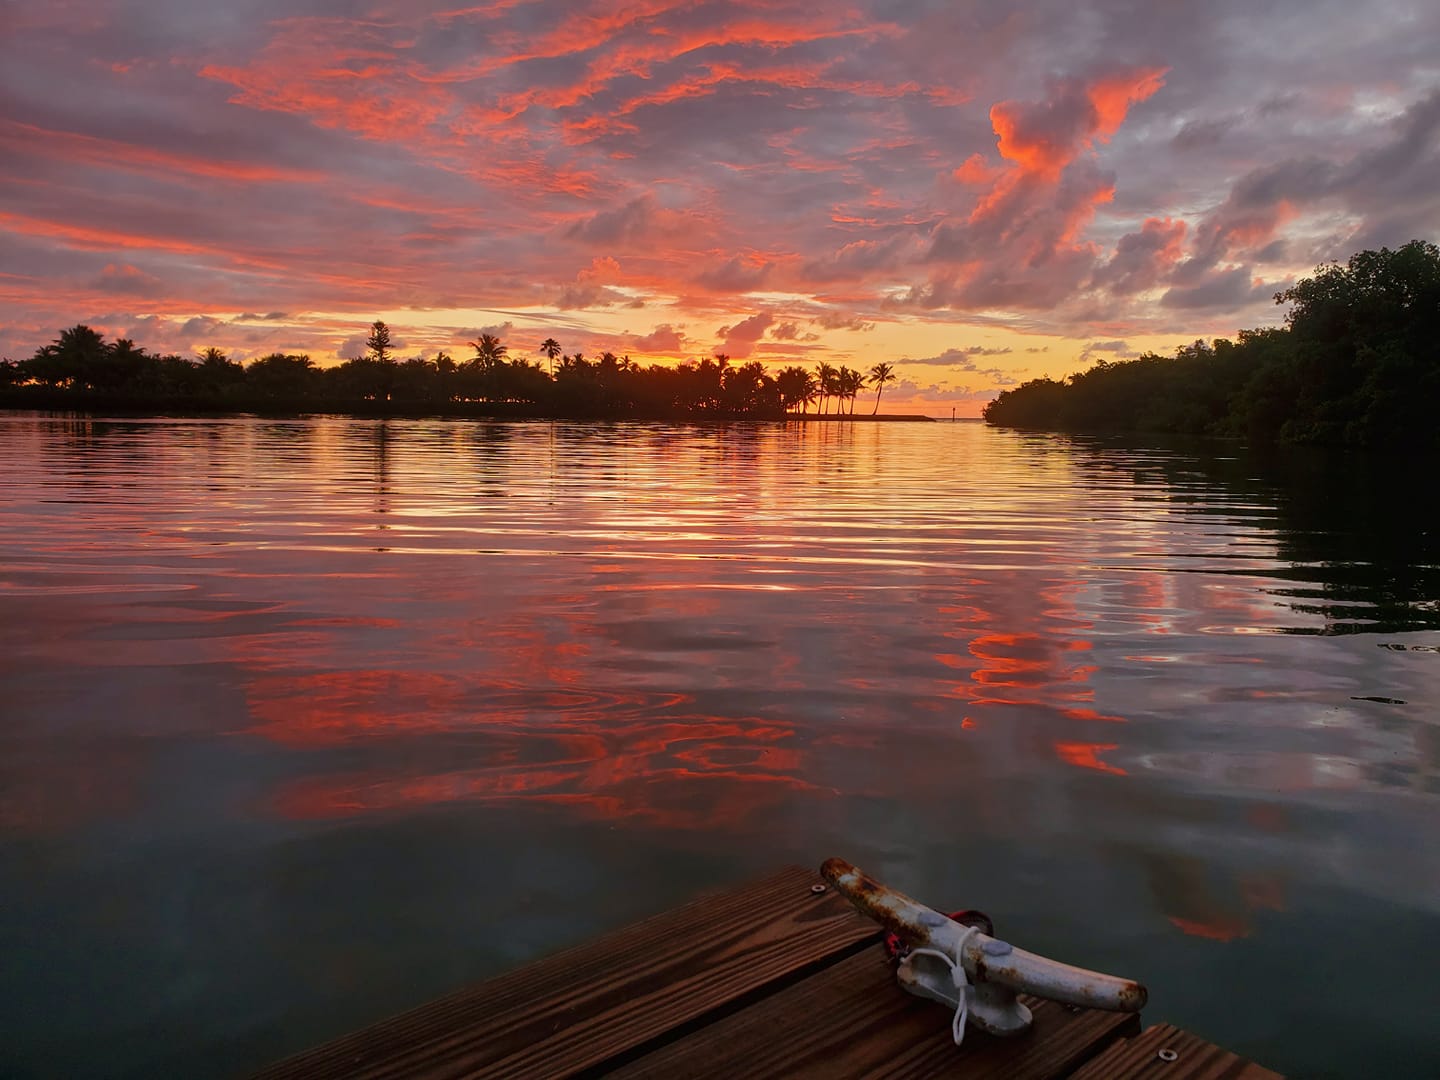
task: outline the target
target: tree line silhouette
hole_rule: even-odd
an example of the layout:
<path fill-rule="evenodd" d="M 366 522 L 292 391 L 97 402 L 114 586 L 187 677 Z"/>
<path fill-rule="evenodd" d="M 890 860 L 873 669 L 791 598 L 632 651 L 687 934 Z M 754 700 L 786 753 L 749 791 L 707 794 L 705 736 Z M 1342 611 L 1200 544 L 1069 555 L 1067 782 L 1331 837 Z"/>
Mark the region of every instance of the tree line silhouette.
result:
<path fill-rule="evenodd" d="M 1240 330 L 1236 340 L 1197 341 L 1166 357 L 1150 353 L 1131 361 L 1099 363 L 1064 380 L 1035 379 L 1002 393 L 983 410 L 988 423 L 1009 427 L 1108 433 L 1168 433 L 1241 436 L 1254 442 L 1440 449 L 1440 247 L 1417 239 L 1397 249 L 1362 250 L 1343 266 L 1330 262 L 1274 297 L 1278 304 L 1292 304 L 1283 328 Z"/>
<path fill-rule="evenodd" d="M 450 412 L 516 416 L 777 418 L 794 413 L 853 417 L 857 397 L 867 385 L 875 389 L 874 416 L 885 385 L 896 380 L 892 363 L 876 363 L 867 374 L 821 362 L 813 372 L 794 364 L 772 374 L 758 360 L 733 366 L 724 353 L 674 366 L 642 365 L 608 351 L 591 360 L 578 351 L 567 355 L 555 338 L 546 338 L 536 350 L 546 362 L 514 357 L 496 335 L 483 333 L 469 344 L 475 355 L 459 361 L 443 350 L 434 357 L 398 358 L 387 323 L 375 321 L 363 355 L 325 369 L 307 355 L 277 352 L 241 364 L 216 347 L 207 349 L 196 359 L 151 353 L 125 338 L 109 341 L 85 324 L 69 328 L 25 361 L 0 360 L 0 404 L 37 407 L 128 406 L 150 408 Z"/>

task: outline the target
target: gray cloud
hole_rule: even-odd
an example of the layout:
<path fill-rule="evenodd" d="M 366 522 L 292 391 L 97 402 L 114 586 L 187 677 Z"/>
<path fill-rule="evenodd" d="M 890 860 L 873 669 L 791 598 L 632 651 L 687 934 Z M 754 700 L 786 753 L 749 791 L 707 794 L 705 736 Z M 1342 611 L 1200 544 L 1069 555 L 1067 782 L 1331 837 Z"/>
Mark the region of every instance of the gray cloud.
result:
<path fill-rule="evenodd" d="M 996 368 L 982 368 L 976 363 L 975 358 L 1010 354 L 1013 350 L 1009 348 L 988 348 L 973 346 L 965 348 L 955 348 L 949 349 L 935 356 L 916 358 L 906 357 L 897 362 L 906 365 L 917 365 L 943 367 L 959 371 L 998 374 L 1000 369 Z"/>
<path fill-rule="evenodd" d="M 867 332 L 875 329 L 876 324 L 859 316 L 827 311 L 816 316 L 812 323 L 825 329 L 834 330 L 846 330 L 860 332 Z"/>
<path fill-rule="evenodd" d="M 138 297 L 155 297 L 163 293 L 165 286 L 162 280 L 131 265 L 123 264 L 107 264 L 99 275 L 90 281 L 90 286 L 99 291 Z"/>
<path fill-rule="evenodd" d="M 1162 307 L 1176 309 L 1192 309 L 1213 308 L 1229 310 L 1273 296 L 1275 290 L 1273 286 L 1254 284 L 1250 267 L 1241 267 L 1208 273 L 1193 284 L 1172 287 L 1161 298 Z"/>
<path fill-rule="evenodd" d="M 704 288 L 718 292 L 739 293 L 750 291 L 761 287 L 769 276 L 772 268 L 769 263 L 762 262 L 758 263 L 734 257 L 721 264 L 708 269 L 695 276 L 694 282 Z"/>
<path fill-rule="evenodd" d="M 630 300 L 625 294 L 609 287 L 590 281 L 567 283 L 558 291 L 553 302 L 555 307 L 565 310 L 612 306 L 621 303 L 626 303 Z"/>

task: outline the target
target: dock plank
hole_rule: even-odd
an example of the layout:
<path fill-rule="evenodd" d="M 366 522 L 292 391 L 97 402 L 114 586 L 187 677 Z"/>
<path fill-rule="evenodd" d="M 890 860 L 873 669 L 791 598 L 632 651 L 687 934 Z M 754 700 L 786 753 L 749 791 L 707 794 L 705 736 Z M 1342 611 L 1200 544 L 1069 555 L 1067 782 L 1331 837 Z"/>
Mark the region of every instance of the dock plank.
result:
<path fill-rule="evenodd" d="M 1114 1045 L 1074 1075 L 1073 1080 L 1222 1080 L 1284 1080 L 1281 1075 L 1238 1056 L 1195 1035 L 1168 1024 L 1159 1024 L 1147 1029 L 1137 1037 Z M 1171 1051 L 1176 1055 L 1173 1061 L 1165 1061 L 1159 1056 L 1162 1049 Z"/>
<path fill-rule="evenodd" d="M 623 1063 L 648 1049 L 815 972 L 878 939 L 878 929 L 833 892 L 811 893 L 821 879 L 812 871 L 792 868 L 733 891 L 703 898 L 590 943 L 557 954 L 282 1061 L 259 1074 L 255 1080 L 305 1080 L 488 1077 L 563 1077 Z"/>
<path fill-rule="evenodd" d="M 736 1013 L 607 1074 L 615 1080 L 665 1080 L 669 1078 L 800 1077 L 938 1077 L 950 1075 L 1038 1080 L 1065 1076 L 1115 1039 L 1139 1031 L 1138 1016 L 1069 1008 L 1046 1000 L 1022 998 L 1035 1014 L 1032 1031 L 1012 1039 L 999 1039 L 971 1029 L 960 1049 L 952 1045 L 946 1009 L 903 992 L 881 950 L 875 947 L 850 957 L 765 1000 L 763 1007 Z"/>

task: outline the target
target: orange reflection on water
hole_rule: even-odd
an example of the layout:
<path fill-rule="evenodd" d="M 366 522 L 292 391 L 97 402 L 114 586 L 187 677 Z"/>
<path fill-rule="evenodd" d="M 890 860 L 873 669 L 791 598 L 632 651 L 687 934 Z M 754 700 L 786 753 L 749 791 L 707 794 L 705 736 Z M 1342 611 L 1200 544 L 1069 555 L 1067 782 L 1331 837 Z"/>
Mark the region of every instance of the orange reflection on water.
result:
<path fill-rule="evenodd" d="M 1204 922 L 1171 915 L 1168 920 L 1185 934 L 1189 936 L 1199 937 L 1219 942 L 1227 942 L 1249 936 L 1252 928 L 1241 918 L 1228 919 L 1223 918 L 1212 922 Z"/>
<path fill-rule="evenodd" d="M 1096 665 L 1075 663 L 1073 656 L 1091 651 L 1091 643 L 1082 639 L 1059 640 L 1033 632 L 995 632 L 974 637 L 969 646 L 970 655 L 983 663 L 969 677 L 980 689 L 956 686 L 954 694 L 968 698 L 976 705 L 1033 705 L 1054 708 L 1067 718 L 1082 721 L 1124 722 L 1122 717 L 1101 713 L 1089 705 L 1094 699 L 1094 689 L 1086 684 L 1097 669 Z M 957 657 L 941 655 L 936 658 L 949 666 L 962 666 Z"/>
<path fill-rule="evenodd" d="M 1216 909 L 1202 918 L 1190 918 L 1182 916 L 1169 916 L 1169 921 L 1187 935 L 1225 942 L 1250 936 L 1254 932 L 1253 913 L 1260 911 L 1283 912 L 1287 910 L 1283 880 L 1274 874 L 1253 874 L 1240 877 L 1237 884 L 1243 911 L 1231 907 L 1227 910 Z"/>
<path fill-rule="evenodd" d="M 526 770 L 499 774 L 489 770 L 466 770 L 399 778 L 364 775 L 320 777 L 294 783 L 277 795 L 273 807 L 284 817 L 301 820 L 335 818 L 458 802 L 509 802 L 520 798 L 533 804 L 567 804 L 591 819 L 636 822 L 663 828 L 690 829 L 740 825 L 752 820 L 758 812 L 779 806 L 787 792 L 814 792 L 821 789 L 790 775 L 727 771 L 694 772 L 683 769 L 652 769 L 622 785 L 591 789 L 593 778 L 583 768 Z"/>
<path fill-rule="evenodd" d="M 1251 936 L 1255 930 L 1254 913 L 1260 910 L 1278 912 L 1286 910 L 1283 879 L 1276 873 L 1268 870 L 1258 870 L 1232 877 L 1228 873 L 1221 878 L 1203 858 L 1172 852 L 1152 854 L 1148 868 L 1150 882 L 1159 910 L 1166 912 L 1167 921 L 1186 935 L 1218 942 L 1227 942 Z M 1224 889 L 1217 889 L 1223 879 Z"/>
<path fill-rule="evenodd" d="M 452 718 L 466 690 L 458 678 L 434 672 L 368 670 L 350 671 L 340 670 L 298 675 L 256 676 L 248 686 L 250 713 L 258 722 L 247 732 L 290 745 L 310 745 L 339 742 L 362 736 L 444 730 L 454 726 Z"/>
<path fill-rule="evenodd" d="M 1059 757 L 1068 764 L 1120 776 L 1127 775 L 1127 771 L 1100 759 L 1099 755 L 1117 749 L 1119 744 L 1099 744 L 1075 742 L 1056 742 L 1054 746 Z"/>
<path fill-rule="evenodd" d="M 498 748 L 488 738 L 476 751 L 486 764 L 475 768 L 396 776 L 391 771 L 312 777 L 291 784 L 277 795 L 273 805 L 283 816 L 295 818 L 328 818 L 463 801 L 526 801 L 573 804 L 591 817 L 636 819 L 662 827 L 687 828 L 742 822 L 762 807 L 777 805 L 787 791 L 818 791 L 817 786 L 800 778 L 804 759 L 798 748 L 776 745 L 794 738 L 792 729 L 764 721 L 687 715 L 664 721 L 592 713 L 565 721 L 564 726 L 584 726 L 582 732 L 540 728 L 527 730 L 517 717 L 476 716 L 473 723 L 478 733 L 497 726 Z"/>

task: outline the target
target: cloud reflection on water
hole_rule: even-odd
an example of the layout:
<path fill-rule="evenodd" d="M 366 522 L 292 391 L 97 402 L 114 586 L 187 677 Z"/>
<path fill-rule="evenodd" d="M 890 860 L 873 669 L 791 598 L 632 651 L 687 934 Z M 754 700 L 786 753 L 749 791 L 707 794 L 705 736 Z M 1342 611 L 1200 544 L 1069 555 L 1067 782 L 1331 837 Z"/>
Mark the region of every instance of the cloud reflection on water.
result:
<path fill-rule="evenodd" d="M 0 683 L 7 719 L 0 769 L 0 841 L 70 853 L 97 835 L 165 852 L 179 874 L 201 849 L 238 861 L 300 851 L 321 877 L 339 849 L 396 853 L 385 838 L 477 829 L 495 866 L 558 847 L 589 876 L 604 880 L 594 836 L 614 832 L 638 858 L 735 867 L 848 851 L 918 877 L 914 892 L 942 891 L 948 866 L 991 868 L 964 887 L 997 891 L 1022 925 L 1045 926 L 1054 896 L 1102 886 L 1123 897 L 1123 919 L 1094 931 L 1117 951 L 1171 940 L 1210 944 L 1306 933 L 1290 916 L 1318 890 L 1339 889 L 1430 912 L 1440 891 L 1440 857 L 1426 839 L 1440 782 L 1440 676 L 1429 607 L 1440 593 L 1426 550 L 1406 553 L 1399 525 L 1379 523 L 1380 550 L 1352 529 L 1321 537 L 1314 504 L 1300 503 L 1301 532 L 1286 529 L 1294 496 L 1249 477 L 1201 476 L 1182 455 L 1001 433 L 970 425 L 685 427 L 344 421 L 74 421 L 0 420 L 0 444 L 11 462 L 0 507 Z M 283 913 L 290 894 L 258 870 L 248 886 Z"/>

